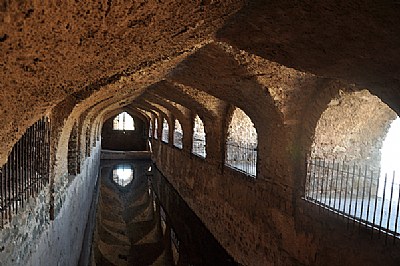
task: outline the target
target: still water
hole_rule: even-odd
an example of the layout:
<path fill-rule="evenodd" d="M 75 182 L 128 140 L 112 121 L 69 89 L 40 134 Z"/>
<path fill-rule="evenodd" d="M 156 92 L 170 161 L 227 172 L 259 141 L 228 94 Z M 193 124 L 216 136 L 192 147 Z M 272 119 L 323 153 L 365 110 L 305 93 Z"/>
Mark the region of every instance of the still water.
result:
<path fill-rule="evenodd" d="M 225 251 L 165 178 L 151 162 L 146 160 L 134 160 L 130 161 L 102 161 L 99 195 L 93 244 L 92 249 L 92 265 L 237 265 L 229 254 Z"/>

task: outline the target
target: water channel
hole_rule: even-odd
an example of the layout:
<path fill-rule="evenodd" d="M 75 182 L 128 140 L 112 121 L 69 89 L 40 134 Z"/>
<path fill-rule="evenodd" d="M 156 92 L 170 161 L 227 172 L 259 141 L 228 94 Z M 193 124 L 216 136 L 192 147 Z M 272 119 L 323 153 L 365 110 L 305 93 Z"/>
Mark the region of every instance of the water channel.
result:
<path fill-rule="evenodd" d="M 127 160 L 123 161 L 109 160 L 102 160 L 100 175 L 99 193 L 96 216 L 96 223 L 93 238 L 91 259 L 92 265 L 238 265 L 232 258 L 221 246 L 200 220 L 183 200 L 172 186 L 149 160 Z"/>

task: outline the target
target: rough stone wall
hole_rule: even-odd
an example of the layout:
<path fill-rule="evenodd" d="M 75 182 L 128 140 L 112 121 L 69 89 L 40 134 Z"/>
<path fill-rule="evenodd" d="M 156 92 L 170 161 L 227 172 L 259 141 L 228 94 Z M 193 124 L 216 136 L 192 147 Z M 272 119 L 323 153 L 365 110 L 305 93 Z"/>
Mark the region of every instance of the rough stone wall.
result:
<path fill-rule="evenodd" d="M 329 159 L 328 160 L 346 161 L 351 165 L 355 163 L 360 166 L 369 166 L 371 170 L 377 171 L 380 167 L 380 163 L 382 143 L 388 131 L 390 124 L 397 117 L 396 113 L 392 110 L 377 97 L 370 94 L 367 90 L 357 92 L 349 93 L 342 92 L 342 95 L 334 99 L 329 103 L 328 107 L 322 114 L 315 129 L 315 135 L 312 150 L 312 156 Z"/>
<path fill-rule="evenodd" d="M 385 245 L 383 239 L 370 238 L 371 231 L 352 225 L 347 229 L 347 222 L 341 218 L 303 201 L 299 201 L 296 205 L 296 217 L 293 216 L 290 199 L 286 198 L 292 193 L 287 187 L 264 180 L 253 180 L 245 175 L 225 167 L 222 175 L 216 162 L 209 159 L 203 160 L 153 140 L 154 158 L 159 168 L 189 205 L 205 224 L 216 238 L 237 261 L 245 265 L 381 265 L 397 265 L 400 259 L 397 246 Z"/>
<path fill-rule="evenodd" d="M 53 221 L 50 217 L 50 195 L 48 187 L 43 190 L 35 199 L 31 199 L 26 207 L 20 211 L 13 221 L 10 227 L 0 230 L 1 247 L 0 260 L 2 265 L 75 265 L 79 259 L 80 251 L 88 213 L 92 197 L 92 192 L 96 181 L 99 167 L 100 155 L 100 142 L 98 142 L 92 156 L 86 159 L 83 164 L 82 173 L 69 179 L 66 174 L 63 178 L 66 182 L 63 188 L 57 188 L 58 193 L 60 198 L 58 214 Z"/>
<path fill-rule="evenodd" d="M 153 139 L 153 158 L 159 168 L 215 236 L 234 258 L 246 265 L 360 265 L 375 265 L 381 263 L 395 266 L 399 259 L 397 246 L 386 247 L 379 239 L 370 240 L 370 232 L 353 227 L 348 228 L 343 219 L 327 212 L 321 212 L 314 206 L 303 201 L 305 178 L 305 154 L 310 151 L 317 122 L 330 103 L 341 91 L 361 91 L 356 86 L 341 81 L 323 78 L 291 69 L 236 49 L 222 43 L 214 43 L 205 47 L 180 64 L 178 68 L 168 76 L 168 81 L 158 84 L 154 92 L 189 108 L 193 113 L 202 113 L 207 134 L 207 156 L 204 160 L 190 154 L 191 142 L 185 143 L 182 151 Z M 224 166 L 222 160 L 225 149 L 226 133 L 229 125 L 228 104 L 242 108 L 251 119 L 258 132 L 258 156 L 257 179 L 252 178 Z M 197 88 L 192 91 L 178 92 L 188 86 Z M 170 96 L 163 92 L 167 88 L 171 91 Z M 191 120 L 193 116 L 186 116 L 184 121 Z M 361 249 L 356 247 L 361 240 Z M 213 99 L 205 105 L 206 99 Z M 372 121 L 369 127 L 376 127 Z M 375 129 L 379 131 L 379 123 Z M 367 119 L 363 124 L 369 124 Z"/>
<path fill-rule="evenodd" d="M 147 146 L 146 140 L 147 136 L 145 128 L 146 128 L 143 121 L 134 116 L 133 116 L 135 128 L 136 129 L 132 131 L 128 130 L 125 131 L 113 130 L 113 117 L 104 122 L 101 133 L 102 139 L 102 148 L 112 150 L 131 151 L 135 150 L 138 151 L 142 151 L 146 150 Z"/>
<path fill-rule="evenodd" d="M 102 124 L 109 113 L 125 107 L 159 116 L 159 137 L 162 117 L 174 116 L 180 119 L 184 133 L 183 153 L 167 144 L 156 150 L 156 161 L 165 165 L 163 170 L 172 181 L 194 209 L 230 251 L 243 261 L 256 264 L 263 260 L 273 264 L 351 264 L 355 265 L 365 258 L 367 263 L 393 264 L 399 253 L 393 246 L 382 250 L 381 242 L 356 235 L 353 231 L 343 231 L 341 220 L 320 214 L 300 199 L 304 193 L 305 155 L 310 152 L 316 125 L 330 101 L 338 95 L 340 90 L 359 90 L 360 83 L 399 113 L 400 108 L 399 81 L 399 5 L 392 1 L 354 0 L 340 2 L 332 0 L 320 2 L 302 1 L 214 1 L 100 1 L 74 1 L 42 2 L 28 1 L 0 1 L 0 164 L 4 163 L 12 147 L 28 127 L 44 114 L 52 113 L 52 177 L 50 181 L 50 219 L 56 219 L 62 205 L 67 171 L 68 141 L 74 122 L 79 121 L 78 155 L 81 162 L 92 146 L 85 143 L 86 136 L 94 143 L 94 128 Z M 259 137 L 257 180 L 251 181 L 223 166 L 226 114 L 226 107 L 232 105 L 242 108 L 254 123 Z M 203 160 L 190 155 L 194 114 L 199 114 L 204 120 L 207 136 L 207 159 Z M 221 225 L 224 221 L 237 238 L 231 243 L 230 232 Z M 364 250 L 354 249 L 360 242 Z M 213 218 L 216 212 L 223 219 Z M 224 207 L 216 210 L 213 204 Z"/>

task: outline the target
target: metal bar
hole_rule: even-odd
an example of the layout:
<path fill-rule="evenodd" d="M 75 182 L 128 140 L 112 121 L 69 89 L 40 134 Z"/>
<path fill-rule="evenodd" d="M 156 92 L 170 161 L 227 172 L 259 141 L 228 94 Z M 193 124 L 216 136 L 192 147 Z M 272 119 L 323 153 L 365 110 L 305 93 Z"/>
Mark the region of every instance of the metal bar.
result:
<path fill-rule="evenodd" d="M 15 145 L 15 184 L 16 184 L 15 189 L 15 196 L 16 194 L 15 201 L 15 213 L 19 212 L 18 211 L 19 199 L 19 185 L 20 173 L 19 169 L 20 165 L 19 155 L 20 147 L 20 141 L 18 141 Z"/>
<path fill-rule="evenodd" d="M 38 172 L 39 164 L 38 160 L 39 152 L 38 154 L 39 149 L 38 140 L 38 123 L 35 123 L 34 126 L 34 133 L 35 149 L 34 160 L 35 164 L 34 171 L 35 173 L 34 178 L 34 186 L 35 196 L 39 195 L 38 194 L 38 178 L 39 180 Z"/>
<path fill-rule="evenodd" d="M 11 178 L 10 176 L 11 186 L 11 196 L 10 203 L 13 214 L 15 213 L 16 206 L 15 205 L 16 180 L 16 175 L 15 156 L 15 146 L 14 146 L 11 152 L 10 157 L 10 170 Z"/>
<path fill-rule="evenodd" d="M 336 209 L 337 192 L 338 188 L 339 178 L 339 169 L 340 165 L 341 164 L 337 163 L 336 174 L 335 182 L 335 186 L 334 201 L 333 208 Z M 339 210 L 340 212 L 340 209 Z"/>
<path fill-rule="evenodd" d="M 334 175 L 335 163 L 335 159 L 333 159 L 332 166 L 331 176 L 330 181 L 329 196 L 329 207 L 331 207 L 332 193 L 333 185 Z"/>
<path fill-rule="evenodd" d="M 378 193 L 378 189 L 381 182 L 380 181 L 380 170 L 379 172 L 378 179 L 378 183 L 376 188 L 375 199 L 374 211 L 373 216 L 373 224 L 376 225 L 376 213 L 377 209 Z M 372 230 L 372 236 L 374 231 L 375 230 Z"/>
<path fill-rule="evenodd" d="M 324 192 L 324 205 L 326 205 L 327 197 L 328 186 L 329 180 L 329 169 L 330 163 L 328 160 L 328 164 L 326 168 L 326 172 L 324 175 L 325 176 L 326 173 L 326 178 L 325 187 L 325 188 L 323 192 Z M 324 162 L 325 163 L 325 159 Z M 325 164 L 324 165 L 325 168 Z"/>
<path fill-rule="evenodd" d="M 390 224 L 391 212 L 393 196 L 393 192 L 395 176 L 395 171 L 393 171 L 392 181 L 391 185 L 391 189 L 389 205 L 387 221 L 387 225 L 386 227 L 387 229 L 386 234 L 385 243 L 387 243 L 388 232 L 390 231 Z"/>
<path fill-rule="evenodd" d="M 4 182 L 3 167 L 0 167 L 0 201 L 1 199 L 0 205 L 1 219 L 0 224 L 2 229 L 4 226 L 4 192 Z"/>
<path fill-rule="evenodd" d="M 25 133 L 21 140 L 20 160 L 21 164 L 21 174 L 20 172 L 21 178 L 21 207 L 23 208 L 25 205 L 25 199 L 26 201 L 25 194 L 25 162 L 24 158 L 25 152 L 25 138 L 26 140 Z"/>
<path fill-rule="evenodd" d="M 354 216 L 356 219 L 357 215 L 358 205 L 359 189 L 361 174 L 361 168 L 359 165 L 358 169 L 358 173 L 357 188 L 356 196 L 355 201 L 355 209 Z M 354 225 L 356 220 L 354 218 L 353 223 Z"/>
<path fill-rule="evenodd" d="M 387 174 L 385 174 L 384 186 L 383 195 L 382 201 L 381 208 L 379 227 L 379 235 L 381 234 L 382 228 L 382 224 L 384 209 L 386 193 L 387 176 Z"/>
<path fill-rule="evenodd" d="M 7 167 L 7 171 L 8 177 L 7 175 L 8 183 L 8 203 L 7 201 L 8 207 L 8 218 L 9 222 L 11 220 L 12 210 L 12 206 L 11 202 L 12 198 L 12 176 L 11 171 L 12 173 L 11 164 L 12 157 L 10 156 L 8 160 Z"/>
<path fill-rule="evenodd" d="M 347 189 L 348 185 L 349 173 L 350 175 L 349 170 L 350 170 L 349 167 L 351 166 L 347 165 L 347 172 L 346 177 L 345 192 L 344 204 L 344 208 L 343 212 L 346 213 L 346 209 L 347 197 Z"/>
<path fill-rule="evenodd" d="M 306 198 L 307 200 L 310 196 L 311 180 L 312 166 L 310 162 L 307 157 L 307 153 L 305 156 L 305 163 L 308 183 L 306 185 Z"/>
<path fill-rule="evenodd" d="M 313 181 L 312 184 L 313 182 L 312 193 L 312 198 L 315 199 L 315 198 L 314 194 L 315 196 L 316 186 L 316 172 L 315 167 L 316 169 L 316 162 L 314 158 L 314 165 L 313 163 L 314 169 L 314 171 L 312 173 L 313 177 Z M 311 162 L 312 164 L 312 159 Z"/>
<path fill-rule="evenodd" d="M 49 181 L 50 171 L 50 133 L 51 127 L 49 119 L 46 116 L 45 121 L 45 159 L 46 157 L 45 164 L 45 172 L 46 174 L 45 178 L 45 183 L 46 185 Z M 77 152 L 77 139 L 78 137 L 76 132 L 75 145 L 75 156 Z M 75 165 L 75 174 L 77 174 L 77 165 Z"/>
<path fill-rule="evenodd" d="M 321 158 L 319 158 L 318 161 L 318 165 L 317 180 L 316 195 L 317 193 L 316 197 L 316 201 L 319 202 L 321 202 L 318 199 L 318 194 L 320 190 L 321 173 Z M 319 210 L 320 212 L 320 209 Z"/>
<path fill-rule="evenodd" d="M 2 211 L 3 211 L 4 215 L 4 219 L 3 221 L 7 219 L 8 218 L 7 214 L 8 208 L 7 203 L 8 205 L 8 196 L 9 198 L 8 191 L 9 193 L 8 186 L 8 160 L 7 163 L 3 166 L 3 170 L 4 186 L 4 196 L 3 205 L 4 207 Z"/>
<path fill-rule="evenodd" d="M 37 179 L 36 171 L 37 167 L 36 162 L 37 151 L 36 140 L 36 132 L 37 132 L 36 128 L 36 124 L 33 125 L 32 136 L 32 186 L 33 194 L 34 198 L 36 195 L 36 177 Z"/>
<path fill-rule="evenodd" d="M 37 131 L 36 135 L 37 137 L 37 166 L 36 170 L 37 174 L 37 182 L 36 187 L 38 195 L 41 188 L 42 170 L 42 147 L 41 128 L 41 123 L 43 118 L 37 122 Z"/>
<path fill-rule="evenodd" d="M 369 218 L 371 203 L 372 186 L 373 178 L 374 174 L 372 170 L 370 172 L 370 183 L 369 187 L 368 200 L 367 215 L 367 219 L 365 219 L 369 222 L 370 219 Z"/>
<path fill-rule="evenodd" d="M 364 177 L 363 184 L 362 197 L 361 206 L 361 210 L 360 219 L 363 220 L 364 207 L 365 191 L 366 182 L 367 176 L 368 167 L 366 165 L 365 167 Z M 361 222 L 359 225 L 360 228 L 361 224 Z"/>
<path fill-rule="evenodd" d="M 34 188 L 33 184 L 34 180 L 34 142 L 34 132 L 33 125 L 30 129 L 29 136 L 29 140 L 30 152 L 29 156 L 30 164 L 30 197 L 34 196 Z"/>
<path fill-rule="evenodd" d="M 339 211 L 341 211 L 342 201 L 342 195 L 343 185 L 343 181 L 344 177 L 342 176 L 344 175 L 343 168 L 345 167 L 344 165 L 344 161 L 342 164 L 341 178 L 340 181 L 340 187 L 339 202 Z M 343 205 L 345 205 L 344 203 Z"/>
<path fill-rule="evenodd" d="M 397 208 L 396 213 L 395 226 L 395 230 L 394 230 L 396 234 L 396 236 L 399 236 L 398 223 L 400 208 L 400 184 L 399 182 L 398 189 L 398 195 Z M 394 244 L 396 240 L 396 237 L 394 237 Z"/>
<path fill-rule="evenodd" d="M 45 166 L 45 125 L 45 120 L 44 116 L 41 122 L 40 139 L 41 146 L 40 144 L 40 148 L 41 150 L 40 155 L 40 159 L 41 163 L 40 170 L 41 177 L 40 178 L 40 190 L 42 190 L 44 185 L 46 171 Z"/>
<path fill-rule="evenodd" d="M 351 212 L 352 210 L 352 203 L 353 197 L 354 183 L 356 167 L 355 163 L 353 163 L 352 182 L 351 180 L 351 191 L 349 203 L 349 213 L 348 211 L 349 216 L 352 216 Z M 349 220 L 348 221 L 349 223 Z"/>

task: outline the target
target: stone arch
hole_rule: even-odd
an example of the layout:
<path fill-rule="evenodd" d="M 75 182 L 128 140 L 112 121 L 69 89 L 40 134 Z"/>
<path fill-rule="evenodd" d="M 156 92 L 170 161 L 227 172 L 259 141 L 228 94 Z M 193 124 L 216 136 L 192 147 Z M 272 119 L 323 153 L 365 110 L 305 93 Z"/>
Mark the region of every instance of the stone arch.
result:
<path fill-rule="evenodd" d="M 316 157 L 325 158 L 329 160 L 343 160 L 360 165 L 369 165 L 373 168 L 378 169 L 380 162 L 380 151 L 384 137 L 386 136 L 389 126 L 396 117 L 396 113 L 376 96 L 372 95 L 367 89 L 353 92 L 340 92 L 338 96 L 332 99 L 320 117 L 315 128 L 311 150 L 311 156 Z"/>
<path fill-rule="evenodd" d="M 383 213 L 389 212 L 385 202 L 381 204 L 382 213 L 379 217 L 375 216 L 375 212 L 370 216 L 370 209 L 375 208 L 379 202 L 392 201 L 392 196 L 378 195 L 378 188 L 389 191 L 385 176 L 383 183 L 380 176 L 381 149 L 391 123 L 397 117 L 396 113 L 378 97 L 372 94 L 367 89 L 359 89 L 350 91 L 338 90 L 337 94 L 330 99 L 324 110 L 320 113 L 315 127 L 313 131 L 312 142 L 307 158 L 306 173 L 304 177 L 304 189 L 302 193 L 305 199 L 352 218 L 356 221 L 364 221 L 376 225 L 382 225 L 382 218 L 389 221 L 380 229 L 385 230 L 390 229 L 391 217 L 384 218 Z M 395 180 L 394 175 L 391 181 L 393 186 Z M 363 207 L 357 209 L 358 204 Z M 381 187 L 384 183 L 385 188 Z M 375 204 L 374 208 L 371 202 Z"/>
<path fill-rule="evenodd" d="M 120 113 L 122 112 L 126 112 L 132 116 L 133 118 L 134 116 L 140 119 L 145 123 L 149 121 L 150 119 L 147 115 L 142 113 L 143 112 L 138 111 L 134 108 L 133 108 L 126 106 L 127 107 L 122 107 L 115 109 L 111 111 L 108 110 L 107 113 L 102 116 L 102 123 L 104 123 L 104 122 L 112 117 L 114 117 Z"/>
<path fill-rule="evenodd" d="M 350 92 L 339 91 L 339 94 L 328 103 L 327 107 L 321 114 L 315 127 L 310 153 L 310 157 L 322 158 L 329 161 L 343 161 L 351 165 L 354 164 L 361 167 L 368 166 L 370 170 L 377 173 L 380 167 L 381 151 L 382 145 L 391 123 L 397 117 L 396 113 L 376 96 L 372 95 L 368 90 L 359 90 Z"/>
<path fill-rule="evenodd" d="M 225 136 L 225 165 L 254 177 L 256 177 L 257 165 L 257 156 L 258 136 L 257 131 L 251 119 L 244 111 L 237 107 L 230 107 L 228 111 L 227 122 L 226 120 L 227 126 Z"/>
<path fill-rule="evenodd" d="M 108 150 L 129 151 L 143 151 L 148 149 L 147 145 L 148 117 L 142 113 L 131 108 L 119 108 L 117 109 L 105 114 L 101 120 L 102 121 L 102 133 L 101 131 L 102 139 L 102 149 Z M 124 112 L 125 112 L 131 116 L 134 122 L 135 128 L 134 130 L 114 130 L 114 118 Z"/>
<path fill-rule="evenodd" d="M 170 128 L 168 120 L 164 117 L 162 119 L 162 136 L 161 140 L 166 143 L 169 143 Z"/>
<path fill-rule="evenodd" d="M 206 158 L 207 154 L 207 134 L 206 127 L 203 121 L 200 117 L 200 116 L 196 114 L 193 119 L 193 134 L 192 139 L 193 137 L 192 146 L 192 153 L 202 158 Z"/>
<path fill-rule="evenodd" d="M 181 124 L 179 120 L 180 119 L 175 118 L 174 122 L 173 135 L 173 146 L 174 146 L 180 149 L 183 149 L 183 136 L 184 132 Z"/>

